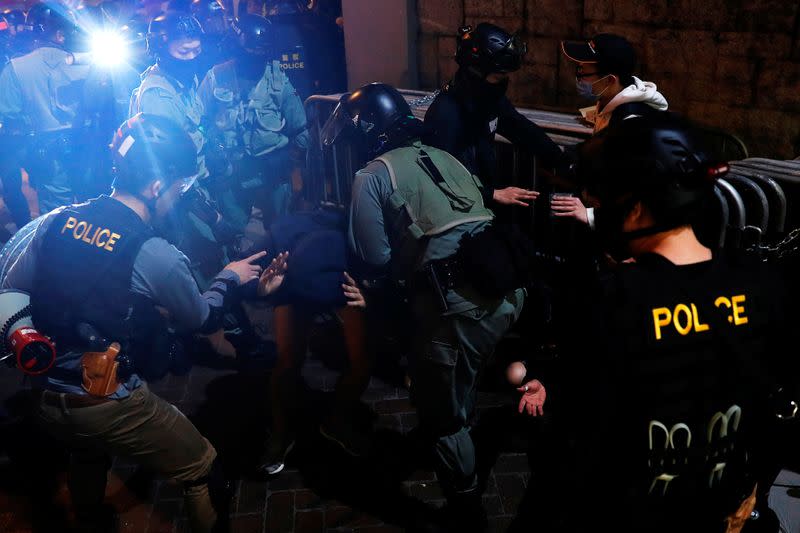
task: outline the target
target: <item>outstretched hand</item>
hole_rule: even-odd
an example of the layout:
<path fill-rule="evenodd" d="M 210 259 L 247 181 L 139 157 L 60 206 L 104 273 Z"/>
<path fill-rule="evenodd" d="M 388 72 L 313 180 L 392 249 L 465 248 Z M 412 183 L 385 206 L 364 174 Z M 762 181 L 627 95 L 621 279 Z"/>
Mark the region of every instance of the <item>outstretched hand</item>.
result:
<path fill-rule="evenodd" d="M 502 189 L 497 189 L 493 191 L 493 198 L 497 203 L 507 205 L 517 205 L 526 207 L 530 205 L 529 202 L 536 200 L 539 196 L 539 192 L 531 190 L 528 190 L 517 187 L 509 187 Z"/>
<path fill-rule="evenodd" d="M 241 260 L 232 262 L 227 265 L 224 269 L 235 273 L 237 275 L 239 285 L 245 284 L 255 279 L 258 279 L 262 271 L 262 267 L 259 265 L 254 263 L 266 255 L 266 251 L 262 251 Z"/>
<path fill-rule="evenodd" d="M 538 380 L 534 379 L 520 387 L 516 390 L 522 393 L 518 408 L 519 413 L 523 414 L 526 412 L 531 416 L 543 415 L 543 408 L 546 398 L 546 389 Z"/>
<path fill-rule="evenodd" d="M 363 293 L 354 279 L 346 272 L 344 272 L 345 281 L 342 285 L 347 302 L 347 306 L 365 308 L 366 306 L 366 302 Z"/>
<path fill-rule="evenodd" d="M 552 197 L 550 206 L 553 216 L 558 217 L 572 218 L 584 224 L 588 224 L 588 220 L 587 209 L 583 203 L 579 198 L 572 196 L 563 196 L 557 195 Z"/>
<path fill-rule="evenodd" d="M 283 252 L 278 254 L 261 274 L 259 279 L 258 292 L 259 296 L 264 297 L 274 293 L 283 283 L 288 266 L 288 261 L 289 252 Z"/>

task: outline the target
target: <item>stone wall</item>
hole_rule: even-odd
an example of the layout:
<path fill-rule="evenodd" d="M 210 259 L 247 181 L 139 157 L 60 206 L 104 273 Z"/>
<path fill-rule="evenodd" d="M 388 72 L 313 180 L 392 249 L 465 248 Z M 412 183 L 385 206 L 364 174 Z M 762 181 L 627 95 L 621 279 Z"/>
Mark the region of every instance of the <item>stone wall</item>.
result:
<path fill-rule="evenodd" d="M 735 134 L 746 143 L 751 156 L 790 158 L 800 156 L 800 2 L 782 0 L 417 0 L 417 12 L 420 20 L 418 49 L 420 85 L 425 89 L 434 89 L 449 79 L 454 71 L 455 36 L 459 25 L 488 21 L 523 34 L 530 48 L 523 68 L 513 76 L 509 95 L 518 106 L 574 111 L 585 103 L 576 99 L 574 85 L 574 66 L 561 55 L 559 45 L 560 39 L 594 35 L 600 32 L 612 32 L 626 36 L 634 45 L 639 56 L 639 73 L 643 79 L 655 82 L 670 103 L 671 108 L 703 124 Z"/>

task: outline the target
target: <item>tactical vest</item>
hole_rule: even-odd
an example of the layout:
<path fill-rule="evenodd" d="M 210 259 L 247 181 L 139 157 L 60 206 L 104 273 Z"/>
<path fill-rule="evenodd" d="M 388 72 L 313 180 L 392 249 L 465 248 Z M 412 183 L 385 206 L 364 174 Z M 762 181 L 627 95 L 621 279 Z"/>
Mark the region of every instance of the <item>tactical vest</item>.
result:
<path fill-rule="evenodd" d="M 241 149 L 248 155 L 258 157 L 284 147 L 290 142 L 286 130 L 286 120 L 281 111 L 282 103 L 281 99 L 286 76 L 282 72 L 278 60 L 266 66 L 263 76 L 247 94 L 247 100 L 243 99 L 235 61 L 232 60 L 212 68 L 209 74 L 214 105 L 213 118 L 215 127 L 221 132 L 225 148 L 229 150 Z"/>
<path fill-rule="evenodd" d="M 32 317 L 38 328 L 54 339 L 60 353 L 85 345 L 76 332 L 78 324 L 84 322 L 90 324 L 106 339 L 126 343 L 130 340 L 132 328 L 132 311 L 142 297 L 131 293 L 131 281 L 135 259 L 143 243 L 152 236 L 152 232 L 136 213 L 121 203 L 107 196 L 102 196 L 86 203 L 69 207 L 56 216 L 45 234 L 37 264 L 32 294 Z"/>
<path fill-rule="evenodd" d="M 188 87 L 182 91 L 178 91 L 174 82 L 162 73 L 157 65 L 153 65 L 143 73 L 141 85 L 132 92 L 129 112 L 129 116 L 133 116 L 139 112 L 149 113 L 157 115 L 165 115 L 157 109 L 142 109 L 141 103 L 142 97 L 146 92 L 152 89 L 160 89 L 169 94 L 185 119 L 180 125 L 190 136 L 196 147 L 198 155 L 198 166 L 199 178 L 206 177 L 205 159 L 201 152 L 204 146 L 205 138 L 201 127 L 201 121 L 203 114 L 203 108 L 195 87 Z"/>
<path fill-rule="evenodd" d="M 479 179 L 470 173 L 459 161 L 446 152 L 416 142 L 412 145 L 392 150 L 375 159 L 387 167 L 391 180 L 393 192 L 389 199 L 392 209 L 405 211 L 409 222 L 406 229 L 414 239 L 434 236 L 466 223 L 492 220 L 495 214 L 483 205 Z"/>

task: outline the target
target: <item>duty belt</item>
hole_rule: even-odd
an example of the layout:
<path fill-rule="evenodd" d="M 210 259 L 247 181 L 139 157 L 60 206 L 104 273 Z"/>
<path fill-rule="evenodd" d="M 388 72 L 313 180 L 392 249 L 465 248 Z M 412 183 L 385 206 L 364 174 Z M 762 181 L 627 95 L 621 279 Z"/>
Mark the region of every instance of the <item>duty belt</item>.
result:
<path fill-rule="evenodd" d="M 413 282 L 415 286 L 430 289 L 432 290 L 443 312 L 448 310 L 446 295 L 448 291 L 468 284 L 467 278 L 462 264 L 456 257 L 451 256 L 443 259 L 430 261 L 425 264 L 422 269 L 414 273 Z"/>

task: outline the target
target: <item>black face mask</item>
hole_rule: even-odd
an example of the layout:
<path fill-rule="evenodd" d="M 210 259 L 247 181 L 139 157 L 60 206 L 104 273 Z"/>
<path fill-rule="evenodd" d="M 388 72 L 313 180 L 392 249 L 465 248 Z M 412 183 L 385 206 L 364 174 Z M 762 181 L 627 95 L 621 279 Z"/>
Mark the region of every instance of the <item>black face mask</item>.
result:
<path fill-rule="evenodd" d="M 495 84 L 489 82 L 481 75 L 468 69 L 461 68 L 457 73 L 455 82 L 457 89 L 465 91 L 468 96 L 472 99 L 478 109 L 493 110 L 500 99 L 505 96 L 510 81 L 507 79 Z"/>
<path fill-rule="evenodd" d="M 199 71 L 201 64 L 200 55 L 191 60 L 179 60 L 167 54 L 159 58 L 158 64 L 167 74 L 175 78 L 185 86 L 193 86 L 195 77 L 199 75 Z"/>

